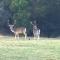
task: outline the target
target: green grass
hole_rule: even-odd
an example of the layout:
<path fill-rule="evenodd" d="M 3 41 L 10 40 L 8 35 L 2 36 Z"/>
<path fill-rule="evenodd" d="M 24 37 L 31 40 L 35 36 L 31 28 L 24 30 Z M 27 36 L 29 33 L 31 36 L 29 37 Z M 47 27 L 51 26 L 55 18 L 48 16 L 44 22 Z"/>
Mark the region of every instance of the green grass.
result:
<path fill-rule="evenodd" d="M 18 40 L 17 40 L 12 37 L 3 37 L 5 38 L 1 37 L 0 38 L 0 60 L 60 60 L 60 40 L 59 39 L 49 38 L 50 39 L 46 38 L 40 38 L 40 40 L 32 40 L 34 39 L 28 40 L 29 39 L 25 40 L 23 38 Z"/>

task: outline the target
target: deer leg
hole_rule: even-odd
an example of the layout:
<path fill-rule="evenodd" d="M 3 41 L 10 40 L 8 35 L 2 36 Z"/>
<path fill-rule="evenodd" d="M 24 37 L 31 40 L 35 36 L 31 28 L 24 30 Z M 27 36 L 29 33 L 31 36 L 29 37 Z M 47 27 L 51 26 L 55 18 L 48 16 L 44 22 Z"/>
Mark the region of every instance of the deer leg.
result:
<path fill-rule="evenodd" d="M 17 34 L 17 39 L 19 39 L 19 34 Z"/>
<path fill-rule="evenodd" d="M 27 38 L 27 34 L 25 32 L 25 40 Z"/>
<path fill-rule="evenodd" d="M 27 34 L 25 33 L 24 32 L 25 38 L 26 39 L 27 38 Z"/>
<path fill-rule="evenodd" d="M 15 39 L 18 38 L 19 40 L 19 34 L 15 34 Z"/>
<path fill-rule="evenodd" d="M 35 37 L 34 35 L 34 39 L 35 41 Z"/>
<path fill-rule="evenodd" d="M 38 38 L 39 40 L 39 36 L 38 34 Z"/>
<path fill-rule="evenodd" d="M 38 40 L 40 36 L 40 32 L 38 35 Z"/>
<path fill-rule="evenodd" d="M 19 34 L 16 34 L 16 38 L 19 39 Z"/>
<path fill-rule="evenodd" d="M 17 36 L 15 33 L 15 40 Z"/>
<path fill-rule="evenodd" d="M 34 33 L 34 41 L 36 37 L 36 36 Z"/>

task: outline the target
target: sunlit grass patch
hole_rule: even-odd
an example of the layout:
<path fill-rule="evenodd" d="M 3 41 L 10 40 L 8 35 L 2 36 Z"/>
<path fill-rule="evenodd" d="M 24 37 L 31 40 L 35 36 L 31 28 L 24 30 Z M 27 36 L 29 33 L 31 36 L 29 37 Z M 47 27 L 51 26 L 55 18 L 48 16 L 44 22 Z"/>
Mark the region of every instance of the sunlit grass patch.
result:
<path fill-rule="evenodd" d="M 0 41 L 0 60 L 60 60 L 60 40 L 55 38 L 40 38 L 40 40 L 33 40 L 33 38 L 30 39 L 32 40 L 21 38 L 18 40 L 13 37 L 4 37 L 2 38 L 1 36 Z"/>

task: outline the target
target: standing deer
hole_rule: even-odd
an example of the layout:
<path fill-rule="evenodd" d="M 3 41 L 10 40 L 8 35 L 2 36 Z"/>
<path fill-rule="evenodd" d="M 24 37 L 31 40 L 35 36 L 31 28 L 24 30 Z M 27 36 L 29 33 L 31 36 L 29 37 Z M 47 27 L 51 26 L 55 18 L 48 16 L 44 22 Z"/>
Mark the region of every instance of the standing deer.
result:
<path fill-rule="evenodd" d="M 9 29 L 10 27 L 11 32 L 13 32 L 15 36 L 15 40 L 18 36 L 19 39 L 19 34 L 24 34 L 26 40 L 27 35 L 26 31 L 26 27 L 15 27 L 16 20 L 15 19 L 14 24 L 9 24 L 8 22 Z"/>
<path fill-rule="evenodd" d="M 34 38 L 34 40 L 36 36 L 39 40 L 40 34 L 40 29 L 38 28 L 37 27 L 36 21 L 35 20 L 33 24 L 31 21 L 31 23 L 33 27 L 33 32 Z"/>

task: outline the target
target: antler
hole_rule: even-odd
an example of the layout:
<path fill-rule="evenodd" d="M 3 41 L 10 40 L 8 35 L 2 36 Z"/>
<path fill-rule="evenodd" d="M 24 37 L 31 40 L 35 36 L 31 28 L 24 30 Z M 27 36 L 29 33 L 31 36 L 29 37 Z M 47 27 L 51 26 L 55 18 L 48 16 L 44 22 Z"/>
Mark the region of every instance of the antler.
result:
<path fill-rule="evenodd" d="M 35 19 L 34 24 L 36 24 L 36 20 Z"/>
<path fill-rule="evenodd" d="M 9 19 L 7 22 L 8 26 L 9 24 Z"/>
<path fill-rule="evenodd" d="M 16 24 L 16 20 L 14 20 L 14 26 Z"/>
<path fill-rule="evenodd" d="M 33 26 L 34 25 L 32 21 L 30 22 Z"/>
<path fill-rule="evenodd" d="M 33 21 L 29 22 L 33 25 L 36 25 L 36 21 L 31 22 Z"/>

